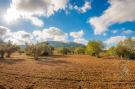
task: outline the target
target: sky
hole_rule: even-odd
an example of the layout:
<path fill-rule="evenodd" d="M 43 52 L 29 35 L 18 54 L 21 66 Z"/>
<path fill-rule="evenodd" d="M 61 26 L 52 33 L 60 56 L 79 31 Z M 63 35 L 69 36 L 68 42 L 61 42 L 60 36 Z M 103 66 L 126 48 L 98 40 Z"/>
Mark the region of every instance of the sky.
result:
<path fill-rule="evenodd" d="M 21 45 L 26 43 L 27 42 L 31 42 L 35 43 L 36 42 L 51 41 L 74 42 L 83 44 L 87 44 L 89 40 L 100 40 L 104 42 L 108 47 L 110 47 L 125 39 L 129 37 L 135 38 L 135 0 L 0 0 L 0 39 L 4 40 L 5 42 L 12 41 L 13 43 Z"/>

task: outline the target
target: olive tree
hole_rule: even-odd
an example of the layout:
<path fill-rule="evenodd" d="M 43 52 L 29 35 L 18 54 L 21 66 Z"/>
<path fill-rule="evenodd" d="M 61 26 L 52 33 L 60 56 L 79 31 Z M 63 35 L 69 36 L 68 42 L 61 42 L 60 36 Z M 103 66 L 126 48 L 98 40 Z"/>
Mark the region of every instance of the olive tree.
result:
<path fill-rule="evenodd" d="M 134 59 L 135 57 L 135 39 L 129 38 L 128 38 L 123 41 L 119 42 L 117 46 L 116 45 L 116 49 L 115 52 L 116 50 L 116 55 L 122 58 Z"/>
<path fill-rule="evenodd" d="M 60 47 L 62 48 L 57 48 L 57 52 L 63 55 L 67 55 L 69 50 L 65 47 Z"/>
<path fill-rule="evenodd" d="M 99 57 L 99 54 L 103 51 L 104 47 L 104 44 L 100 41 L 89 41 L 86 47 L 86 54 L 90 54 L 88 55 Z"/>
<path fill-rule="evenodd" d="M 6 44 L 4 43 L 0 43 L 0 58 L 4 58 L 4 56 L 6 52 Z"/>
<path fill-rule="evenodd" d="M 9 41 L 6 45 L 6 49 L 7 57 L 10 57 L 12 53 L 18 50 L 19 48 L 20 47 L 14 44 L 13 45 L 11 41 Z"/>
<path fill-rule="evenodd" d="M 36 44 L 26 44 L 26 48 L 25 51 L 27 55 L 34 56 L 34 59 L 37 60 L 38 60 L 39 56 L 42 56 L 51 55 L 53 50 L 55 49 L 47 43 L 38 43 Z"/>
<path fill-rule="evenodd" d="M 7 42 L 9 43 L 1 42 L 0 43 L 0 57 L 3 58 L 4 58 L 5 54 L 7 54 L 7 57 L 10 57 L 11 54 L 19 49 L 19 46 L 18 46 L 14 44 L 13 45 L 11 41 Z"/>
<path fill-rule="evenodd" d="M 109 56 L 116 56 L 116 47 L 114 46 L 110 48 L 106 51 L 106 54 Z"/>
<path fill-rule="evenodd" d="M 75 53 L 78 54 L 85 54 L 85 47 L 76 47 L 75 49 Z"/>

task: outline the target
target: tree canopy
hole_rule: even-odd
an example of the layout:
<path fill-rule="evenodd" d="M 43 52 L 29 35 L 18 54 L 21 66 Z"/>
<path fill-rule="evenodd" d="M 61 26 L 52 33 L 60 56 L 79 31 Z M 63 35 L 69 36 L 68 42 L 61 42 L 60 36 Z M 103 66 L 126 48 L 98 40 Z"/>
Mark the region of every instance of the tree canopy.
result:
<path fill-rule="evenodd" d="M 104 47 L 104 44 L 100 41 L 89 41 L 86 47 L 86 54 L 90 54 L 88 55 L 99 57 L 99 54 L 103 51 Z"/>

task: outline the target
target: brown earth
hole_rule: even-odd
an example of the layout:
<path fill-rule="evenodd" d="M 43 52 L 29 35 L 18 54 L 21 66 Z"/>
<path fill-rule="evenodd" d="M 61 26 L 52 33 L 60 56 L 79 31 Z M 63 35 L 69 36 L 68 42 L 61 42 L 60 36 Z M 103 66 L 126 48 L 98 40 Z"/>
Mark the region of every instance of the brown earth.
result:
<path fill-rule="evenodd" d="M 97 58 L 85 55 L 63 56 L 59 56 L 41 57 L 39 61 L 32 60 L 34 59 L 26 56 L 24 55 L 15 54 L 9 59 L 0 60 L 0 89 L 135 89 L 135 61 L 131 60 L 127 61 L 128 60 L 122 60 L 115 58 Z"/>

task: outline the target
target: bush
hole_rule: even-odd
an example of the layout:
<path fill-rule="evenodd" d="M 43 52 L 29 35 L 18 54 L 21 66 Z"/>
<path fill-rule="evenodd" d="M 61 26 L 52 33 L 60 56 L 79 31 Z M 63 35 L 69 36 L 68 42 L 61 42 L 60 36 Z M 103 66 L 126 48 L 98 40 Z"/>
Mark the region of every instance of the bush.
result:
<path fill-rule="evenodd" d="M 61 48 L 57 48 L 57 52 L 63 55 L 67 55 L 69 52 L 68 48 L 62 47 Z"/>
<path fill-rule="evenodd" d="M 100 41 L 89 41 L 87 46 L 86 47 L 86 54 L 90 54 L 88 55 L 99 57 L 99 54 L 103 51 L 104 47 L 103 43 Z"/>
<path fill-rule="evenodd" d="M 109 48 L 106 52 L 107 55 L 110 56 L 116 56 L 116 47 L 112 46 L 114 47 Z"/>
<path fill-rule="evenodd" d="M 7 54 L 7 57 L 10 57 L 11 54 L 19 49 L 19 46 L 13 44 L 9 41 L 8 43 L 0 42 L 0 57 L 3 58 L 4 58 L 5 54 Z"/>
<path fill-rule="evenodd" d="M 120 43 L 116 46 L 116 50 L 115 51 L 117 56 L 121 57 L 122 58 L 134 59 L 135 57 L 135 40 L 131 38 L 127 38 L 129 39 L 125 39 L 124 41 L 118 42 Z"/>
<path fill-rule="evenodd" d="M 75 49 L 75 53 L 78 54 L 85 54 L 85 47 L 76 47 Z"/>
<path fill-rule="evenodd" d="M 38 44 L 33 45 L 35 44 L 26 44 L 26 50 L 25 48 L 26 55 L 34 56 L 34 59 L 37 60 L 38 60 L 38 57 L 41 56 L 46 56 L 54 54 L 53 53 L 54 48 L 47 43 L 36 43 Z"/>

